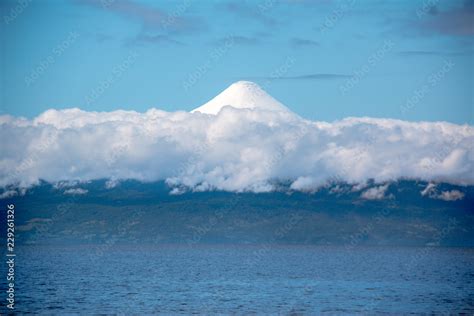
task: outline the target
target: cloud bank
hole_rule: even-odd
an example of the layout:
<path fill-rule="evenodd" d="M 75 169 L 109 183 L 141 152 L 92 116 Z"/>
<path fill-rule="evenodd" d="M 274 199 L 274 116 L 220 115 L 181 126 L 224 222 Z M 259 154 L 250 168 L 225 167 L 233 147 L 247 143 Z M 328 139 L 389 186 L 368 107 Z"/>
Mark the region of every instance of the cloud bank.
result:
<path fill-rule="evenodd" d="M 410 122 L 388 119 L 360 118 L 347 118 L 333 123 L 306 120 L 291 113 L 249 109 L 237 109 L 227 106 L 217 115 L 182 112 L 167 112 L 155 109 L 142 113 L 132 111 L 88 112 L 77 109 L 49 110 L 31 120 L 9 116 L 0 116 L 0 131 L 2 146 L 0 154 L 0 186 L 17 185 L 24 187 L 37 183 L 41 179 L 51 182 L 66 181 L 85 181 L 107 177 L 112 184 L 121 179 L 133 179 L 143 181 L 165 180 L 178 193 L 184 190 L 214 190 L 267 192 L 273 190 L 279 182 L 289 183 L 293 190 L 311 191 L 330 181 L 334 182 L 343 181 L 356 184 L 372 179 L 379 183 L 402 178 L 420 179 L 427 181 L 440 181 L 457 184 L 474 184 L 474 127 L 443 122 Z M 380 189 L 367 198 L 377 198 L 386 192 Z"/>

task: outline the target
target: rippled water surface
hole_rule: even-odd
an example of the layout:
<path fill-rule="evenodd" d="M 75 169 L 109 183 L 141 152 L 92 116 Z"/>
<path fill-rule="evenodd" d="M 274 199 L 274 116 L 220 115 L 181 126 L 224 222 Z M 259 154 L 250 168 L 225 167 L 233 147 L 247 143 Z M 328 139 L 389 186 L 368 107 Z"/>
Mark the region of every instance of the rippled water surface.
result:
<path fill-rule="evenodd" d="M 320 313 L 337 314 L 414 313 L 430 312 L 441 313 L 474 312 L 474 249 L 406 248 L 363 248 L 255 245 L 249 246 L 128 246 L 104 245 L 59 247 L 17 246 L 17 294 L 16 311 L 55 314 L 73 313 L 166 314 L 249 314 L 316 314 Z"/>

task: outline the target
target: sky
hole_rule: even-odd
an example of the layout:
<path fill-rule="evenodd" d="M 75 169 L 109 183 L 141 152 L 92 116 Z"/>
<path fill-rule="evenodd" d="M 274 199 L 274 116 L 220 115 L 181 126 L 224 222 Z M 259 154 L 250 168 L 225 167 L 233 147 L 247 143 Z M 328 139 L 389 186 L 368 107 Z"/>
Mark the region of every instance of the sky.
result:
<path fill-rule="evenodd" d="M 474 1 L 454 0 L 391 1 L 323 0 L 206 1 L 76 0 L 8 0 L 1 3 L 0 113 L 33 118 L 49 109 L 79 108 L 88 111 L 110 111 L 121 109 L 143 112 L 152 107 L 168 111 L 189 111 L 203 104 L 234 82 L 240 80 L 254 81 L 275 98 L 304 118 L 327 121 L 363 116 L 418 121 L 446 121 L 458 124 L 474 124 L 473 95 Z"/>

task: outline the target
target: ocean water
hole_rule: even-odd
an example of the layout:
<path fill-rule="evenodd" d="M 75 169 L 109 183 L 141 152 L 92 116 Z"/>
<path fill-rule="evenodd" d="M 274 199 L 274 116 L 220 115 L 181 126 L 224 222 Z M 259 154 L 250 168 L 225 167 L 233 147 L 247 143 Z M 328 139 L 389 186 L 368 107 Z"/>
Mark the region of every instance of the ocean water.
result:
<path fill-rule="evenodd" d="M 62 314 L 278 314 L 289 315 L 338 314 L 463 313 L 474 314 L 474 249 L 357 247 L 350 249 L 343 247 L 254 245 L 243 246 L 225 245 L 210 246 L 206 245 L 124 246 L 108 244 L 97 246 L 16 246 L 16 309 L 17 313 Z"/>

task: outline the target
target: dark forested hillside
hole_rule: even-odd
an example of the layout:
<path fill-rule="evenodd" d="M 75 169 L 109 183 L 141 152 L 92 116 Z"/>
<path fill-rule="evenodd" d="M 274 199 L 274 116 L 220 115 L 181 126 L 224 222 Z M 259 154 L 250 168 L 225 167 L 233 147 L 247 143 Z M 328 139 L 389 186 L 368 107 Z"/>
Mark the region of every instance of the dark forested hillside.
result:
<path fill-rule="evenodd" d="M 356 190 L 348 184 L 331 185 L 314 192 L 303 193 L 289 190 L 282 184 L 280 192 L 264 193 L 191 192 L 173 196 L 165 183 L 141 183 L 133 181 L 125 181 L 112 188 L 106 188 L 106 181 L 97 181 L 69 186 L 42 183 L 21 194 L 2 199 L 3 204 L 14 203 L 16 212 L 16 236 L 18 244 L 84 243 L 88 244 L 133 243 L 185 243 L 190 245 L 200 243 L 259 243 L 345 245 L 349 247 L 359 245 L 474 246 L 474 188 L 437 183 L 437 194 L 420 194 L 429 185 L 423 182 L 403 181 L 389 183 L 383 197 L 363 197 L 363 193 L 377 185 L 372 183 L 362 190 Z M 462 199 L 442 196 L 441 192 L 453 191 L 462 192 Z"/>

